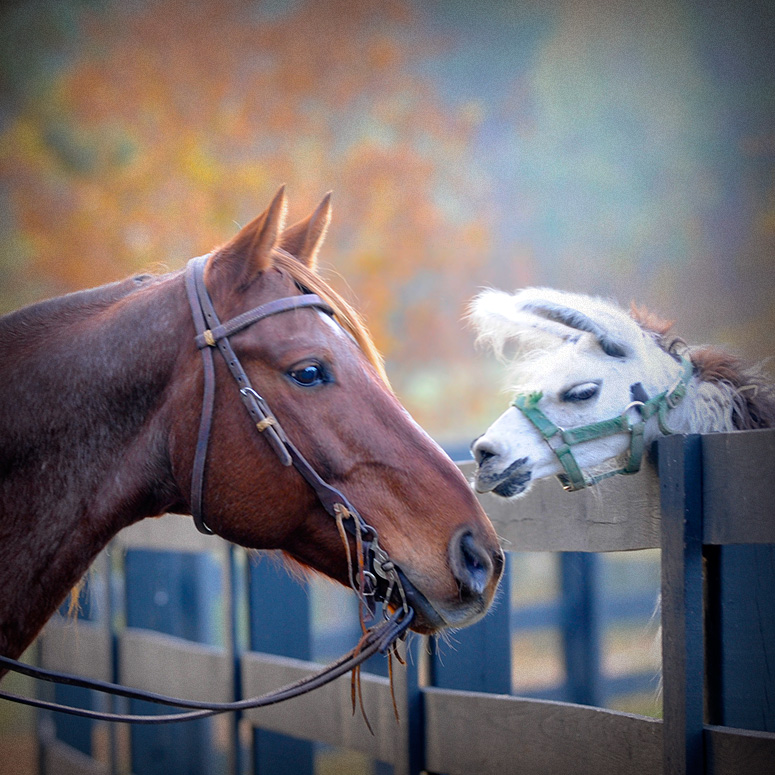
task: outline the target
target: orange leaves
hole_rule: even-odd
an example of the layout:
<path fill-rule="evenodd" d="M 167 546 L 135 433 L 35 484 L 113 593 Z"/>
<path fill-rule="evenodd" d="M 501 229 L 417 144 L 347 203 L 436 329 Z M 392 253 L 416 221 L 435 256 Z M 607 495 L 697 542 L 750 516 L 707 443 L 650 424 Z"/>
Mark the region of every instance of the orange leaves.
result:
<path fill-rule="evenodd" d="M 0 173 L 9 184 L 17 231 L 31 249 L 27 271 L 44 278 L 55 293 L 100 283 L 162 263 L 172 268 L 226 240 L 262 208 L 280 183 L 288 184 L 293 220 L 306 214 L 328 188 L 334 190 L 334 219 L 321 259 L 343 275 L 384 353 L 408 375 L 434 354 L 440 362 L 466 361 L 469 343 L 458 335 L 463 304 L 477 289 L 476 268 L 489 244 L 487 217 L 473 206 L 464 162 L 466 146 L 478 120 L 469 108 L 461 112 L 447 105 L 415 67 L 437 43 L 416 33 L 413 8 L 401 0 L 308 0 L 270 15 L 260 5 L 242 0 L 159 0 L 150 4 L 118 5 L 85 17 L 80 52 L 69 66 L 56 73 L 45 96 L 9 123 L 1 142 Z"/>

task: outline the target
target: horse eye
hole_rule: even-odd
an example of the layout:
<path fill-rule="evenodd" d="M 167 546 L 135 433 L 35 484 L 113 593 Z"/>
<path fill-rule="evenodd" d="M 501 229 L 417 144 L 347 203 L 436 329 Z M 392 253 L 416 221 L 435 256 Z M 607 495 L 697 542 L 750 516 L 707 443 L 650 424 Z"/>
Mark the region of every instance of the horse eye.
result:
<path fill-rule="evenodd" d="M 589 400 L 597 395 L 600 388 L 599 384 L 592 382 L 587 382 L 571 387 L 562 394 L 561 399 L 564 402 L 581 402 Z"/>
<path fill-rule="evenodd" d="M 327 376 L 325 371 L 320 364 L 314 363 L 290 370 L 288 374 L 292 380 L 301 386 L 308 387 L 317 385 L 327 381 Z"/>

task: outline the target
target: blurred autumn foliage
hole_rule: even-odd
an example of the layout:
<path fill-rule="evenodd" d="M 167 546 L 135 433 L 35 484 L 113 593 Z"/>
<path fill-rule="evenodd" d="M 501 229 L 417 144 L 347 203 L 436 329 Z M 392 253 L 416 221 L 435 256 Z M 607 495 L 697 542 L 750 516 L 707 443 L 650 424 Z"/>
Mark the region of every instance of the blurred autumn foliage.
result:
<path fill-rule="evenodd" d="M 757 1 L 655 0 L 651 3 L 562 0 L 556 3 L 392 0 L 5 0 L 0 15 L 0 313 L 35 300 L 147 270 L 175 269 L 227 239 L 264 208 L 280 184 L 287 184 L 293 220 L 308 215 L 327 190 L 334 190 L 334 221 L 321 257 L 331 282 L 364 312 L 399 396 L 421 424 L 437 437 L 465 441 L 480 433 L 501 410 L 500 369 L 475 350 L 471 333 L 461 321 L 467 301 L 484 285 L 508 289 L 535 283 L 615 297 L 625 305 L 633 298 L 678 321 L 676 328 L 687 340 L 716 342 L 756 360 L 772 354 L 771 333 L 775 320 L 775 48 L 775 11 Z"/>
<path fill-rule="evenodd" d="M 391 364 L 391 376 L 399 392 L 406 392 L 408 376 L 432 361 L 450 367 L 461 352 L 459 319 L 490 230 L 483 207 L 466 211 L 453 200 L 471 201 L 470 185 L 458 168 L 473 123 L 470 116 L 451 114 L 424 81 L 412 75 L 413 51 L 429 43 L 412 37 L 412 9 L 401 0 L 312 0 L 287 13 L 264 14 L 256 3 L 234 0 L 195 2 L 164 0 L 133 4 L 105 3 L 76 8 L 77 50 L 5 126 L 0 153 L 0 173 L 15 220 L 15 240 L 2 253 L 4 309 L 33 298 L 100 284 L 142 269 L 181 266 L 187 258 L 208 251 L 263 209 L 280 183 L 287 183 L 293 219 L 305 216 L 329 188 L 334 190 L 335 218 L 323 256 L 341 276 L 331 281 L 356 299 L 379 346 Z M 412 408 L 424 423 L 437 426 L 462 396 L 424 400 L 421 386 Z M 433 204 L 440 189 L 452 203 L 446 209 Z"/>

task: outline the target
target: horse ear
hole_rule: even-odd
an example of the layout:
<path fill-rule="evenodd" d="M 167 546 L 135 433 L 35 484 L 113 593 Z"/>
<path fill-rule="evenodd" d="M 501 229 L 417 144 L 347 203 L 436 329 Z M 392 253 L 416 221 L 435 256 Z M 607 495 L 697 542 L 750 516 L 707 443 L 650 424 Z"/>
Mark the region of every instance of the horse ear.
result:
<path fill-rule="evenodd" d="M 218 250 L 213 259 L 213 263 L 235 265 L 238 259 L 243 282 L 249 282 L 259 273 L 271 268 L 273 264 L 272 252 L 277 247 L 286 217 L 287 203 L 284 184 L 278 190 L 267 209 L 241 229 L 228 243 Z"/>
<path fill-rule="evenodd" d="M 312 271 L 316 269 L 318 253 L 326 235 L 331 218 L 331 192 L 329 191 L 313 213 L 308 217 L 298 222 L 284 231 L 280 238 L 280 247 L 303 263 Z"/>

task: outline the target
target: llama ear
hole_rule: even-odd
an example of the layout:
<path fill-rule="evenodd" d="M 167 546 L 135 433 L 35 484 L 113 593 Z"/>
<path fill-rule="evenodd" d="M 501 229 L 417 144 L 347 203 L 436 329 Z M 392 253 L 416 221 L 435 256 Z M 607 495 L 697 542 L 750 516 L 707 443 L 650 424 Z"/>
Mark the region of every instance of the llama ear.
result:
<path fill-rule="evenodd" d="M 491 347 L 496 356 L 505 358 L 504 349 L 507 343 L 516 343 L 519 349 L 519 341 L 525 333 L 533 330 L 527 315 L 520 314 L 516 308 L 514 295 L 492 289 L 486 289 L 477 295 L 469 304 L 465 319 L 475 328 L 477 335 L 477 343 Z"/>
<path fill-rule="evenodd" d="M 603 311 L 598 300 L 576 294 L 568 294 L 549 289 L 529 288 L 520 291 L 513 295 L 493 290 L 483 292 L 472 302 L 469 317 L 479 332 L 479 340 L 489 343 L 497 353 L 502 353 L 506 342 L 523 342 L 526 347 L 529 342 L 546 338 L 566 340 L 576 336 L 575 331 L 590 332 L 607 355 L 618 358 L 626 357 L 630 351 L 623 336 L 617 335 L 617 329 L 611 311 Z M 590 312 L 581 311 L 588 308 Z"/>
<path fill-rule="evenodd" d="M 312 271 L 316 269 L 318 253 L 326 235 L 331 218 L 331 192 L 328 192 L 316 209 L 310 216 L 285 230 L 282 234 L 280 240 L 280 247 L 303 263 Z"/>
<path fill-rule="evenodd" d="M 617 358 L 623 358 L 627 356 L 629 351 L 625 344 L 614 337 L 590 317 L 577 309 L 559 304 L 549 300 L 535 299 L 522 305 L 522 309 L 535 315 L 579 331 L 591 333 L 597 341 L 601 348 L 607 355 Z"/>
<path fill-rule="evenodd" d="M 281 186 L 266 210 L 241 229 L 238 234 L 216 252 L 211 261 L 212 265 L 227 266 L 239 272 L 242 283 L 248 283 L 258 274 L 270 268 L 273 264 L 272 252 L 277 246 L 285 222 L 287 207 L 285 186 Z"/>

